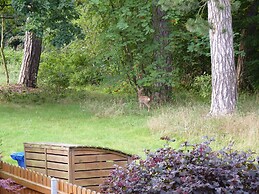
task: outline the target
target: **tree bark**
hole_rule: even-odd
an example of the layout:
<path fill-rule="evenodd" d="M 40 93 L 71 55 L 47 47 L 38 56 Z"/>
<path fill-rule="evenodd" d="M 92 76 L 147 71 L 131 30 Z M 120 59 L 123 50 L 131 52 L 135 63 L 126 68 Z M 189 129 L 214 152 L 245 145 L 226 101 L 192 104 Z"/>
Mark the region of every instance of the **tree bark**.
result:
<path fill-rule="evenodd" d="M 153 10 L 153 27 L 155 31 L 154 38 L 154 40 L 157 45 L 157 47 L 154 54 L 157 71 L 160 71 L 161 80 L 165 80 L 162 82 L 158 82 L 155 84 L 156 92 L 159 96 L 159 100 L 162 101 L 169 101 L 171 98 L 172 91 L 172 87 L 168 81 L 171 77 L 172 69 L 173 71 L 172 64 L 172 56 L 170 51 L 168 51 L 166 47 L 168 46 L 170 42 L 169 37 L 170 34 L 169 21 L 163 17 L 166 15 L 166 12 L 161 9 L 161 6 L 157 5 L 157 1 L 156 0 L 154 1 Z"/>
<path fill-rule="evenodd" d="M 246 35 L 246 30 L 244 29 L 242 29 L 241 35 L 241 39 L 239 47 L 239 52 L 240 52 L 242 53 L 238 55 L 237 64 L 237 88 L 240 90 L 243 84 L 243 74 L 244 70 L 245 56 L 244 51 L 245 53 L 245 43 L 244 39 Z"/>
<path fill-rule="evenodd" d="M 248 22 L 245 27 L 241 31 L 241 39 L 239 49 L 240 52 L 243 52 L 238 56 L 237 63 L 237 73 L 238 89 L 239 91 L 243 89 L 245 89 L 251 92 L 254 90 L 254 89 L 250 82 L 247 73 L 248 68 L 249 70 L 249 66 L 247 65 L 247 61 L 251 58 L 251 54 L 253 56 L 256 51 L 246 42 L 247 37 L 252 36 L 256 36 L 257 27 L 256 23 L 254 23 Z M 247 7 L 246 13 L 244 15 L 245 17 L 250 18 L 256 17 L 258 15 L 258 11 L 259 1 L 255 0 Z"/>
<path fill-rule="evenodd" d="M 24 50 L 24 54 L 23 58 L 22 65 L 18 82 L 18 84 L 22 84 L 26 86 L 27 87 L 33 87 L 35 88 L 37 84 L 37 78 L 40 60 L 42 41 L 42 40 L 36 36 L 33 32 L 28 32 L 28 30 L 25 34 Z"/>
<path fill-rule="evenodd" d="M 208 0 L 208 20 L 210 27 L 210 44 L 211 54 L 212 76 L 212 90 L 211 105 L 210 114 L 214 116 L 224 115 L 233 113 L 236 109 L 237 97 L 237 79 L 234 60 L 233 37 L 232 20 L 230 0 Z"/>
<path fill-rule="evenodd" d="M 8 85 L 10 81 L 9 77 L 9 74 L 7 66 L 6 59 L 4 52 L 4 33 L 5 19 L 3 15 L 1 17 L 2 21 L 1 36 L 0 51 L 2 59 L 2 63 L 5 71 L 6 77 L 6 82 Z"/>

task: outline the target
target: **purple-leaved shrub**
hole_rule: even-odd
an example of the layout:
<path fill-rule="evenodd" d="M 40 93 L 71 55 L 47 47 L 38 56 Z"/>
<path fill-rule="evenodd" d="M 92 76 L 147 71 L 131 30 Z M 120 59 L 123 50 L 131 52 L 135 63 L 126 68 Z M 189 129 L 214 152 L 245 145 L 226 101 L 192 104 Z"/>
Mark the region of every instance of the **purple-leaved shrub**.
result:
<path fill-rule="evenodd" d="M 7 191 L 14 193 L 20 193 L 18 192 L 26 187 L 24 187 L 15 183 L 13 180 L 9 178 L 10 179 L 1 179 L 0 177 L 0 188 L 2 188 L 6 190 Z M 0 163 L 2 158 L 2 153 L 0 149 Z M 1 145 L 1 139 L 0 141 L 0 147 Z"/>
<path fill-rule="evenodd" d="M 124 168 L 117 166 L 115 170 L 112 171 L 110 176 L 101 187 L 103 193 L 117 193 L 122 194 L 126 193 L 143 194 L 162 194 L 213 193 L 217 193 L 221 194 L 226 193 L 245 193 L 254 194 L 259 193 L 259 177 L 258 158 L 253 157 L 254 153 L 250 151 L 246 152 L 232 150 L 232 144 L 218 151 L 213 151 L 210 146 L 212 140 L 206 140 L 208 141 L 193 145 L 189 145 L 186 143 L 178 150 L 172 148 L 168 145 L 154 152 L 146 151 L 146 159 L 141 159 L 138 157 L 134 157 L 132 162 L 130 163 Z"/>
<path fill-rule="evenodd" d="M 18 192 L 25 188 L 24 186 L 17 184 L 11 179 L 10 178 L 8 179 L 0 179 L 0 187 L 4 188 L 5 190 L 10 192 L 13 193 L 20 193 Z"/>

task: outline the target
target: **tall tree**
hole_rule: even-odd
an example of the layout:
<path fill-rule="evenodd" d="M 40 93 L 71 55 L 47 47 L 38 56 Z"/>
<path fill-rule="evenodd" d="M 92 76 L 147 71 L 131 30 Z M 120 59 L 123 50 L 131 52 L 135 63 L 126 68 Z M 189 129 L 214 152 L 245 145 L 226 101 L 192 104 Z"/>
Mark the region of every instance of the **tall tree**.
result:
<path fill-rule="evenodd" d="M 18 0 L 13 0 L 12 4 L 16 11 L 24 14 L 24 18 L 26 19 L 26 34 L 24 45 L 24 55 L 18 83 L 23 84 L 28 87 L 36 87 L 37 83 L 37 77 L 40 61 L 42 42 L 43 33 L 45 29 L 48 29 L 48 34 L 51 38 L 54 45 L 58 46 L 62 46 L 70 42 L 75 35 L 79 33 L 79 28 L 72 24 L 72 20 L 79 17 L 75 9 L 75 5 L 73 0 L 66 0 L 62 1 L 56 0 L 40 0 L 36 1 Z"/>
<path fill-rule="evenodd" d="M 147 1 L 139 0 L 112 1 L 102 0 L 98 1 L 92 0 L 88 0 L 89 4 L 92 5 L 91 10 L 95 11 L 95 17 L 101 16 L 102 39 L 106 46 L 104 54 L 105 63 L 116 64 L 120 77 L 127 78 L 133 87 L 144 87 L 146 92 L 150 94 L 155 92 L 160 94 L 160 97 L 165 100 L 170 100 L 170 96 L 172 92 L 172 59 L 171 52 L 168 48 L 171 40 L 171 26 L 169 14 L 158 5 L 158 0 Z"/>
<path fill-rule="evenodd" d="M 8 19 L 12 19 L 13 17 L 7 14 L 10 14 L 10 6 L 11 8 L 10 0 L 2 0 L 0 1 L 1 23 L 1 34 L 0 47 L 0 51 L 2 59 L 2 62 L 6 76 L 6 83 L 9 84 L 9 73 L 8 71 L 6 59 L 4 51 L 4 42 L 5 32 L 4 34 L 5 28 L 5 20 Z"/>
<path fill-rule="evenodd" d="M 157 45 L 156 49 L 154 51 L 154 60 L 156 64 L 156 68 L 159 73 L 160 79 L 160 81 L 156 82 L 154 85 L 156 89 L 155 89 L 157 93 L 159 96 L 160 100 L 165 101 L 169 101 L 172 93 L 172 88 L 171 84 L 169 80 L 171 79 L 173 67 L 172 60 L 172 53 L 168 48 L 168 47 L 170 43 L 170 36 L 171 32 L 170 23 L 168 18 L 166 18 L 167 14 L 157 2 L 158 1 L 154 1 L 153 6 L 153 14 L 152 16 L 154 32 L 154 41 L 155 45 Z"/>
<path fill-rule="evenodd" d="M 237 66 L 238 90 L 247 90 L 252 91 L 258 87 L 258 74 L 259 70 L 258 63 L 258 56 L 257 51 L 259 43 L 258 37 L 259 31 L 259 13 L 258 9 L 259 5 L 259 0 L 245 0 L 241 2 L 240 7 L 237 14 L 233 15 L 234 24 L 233 24 L 235 32 L 240 33 L 239 48 L 238 47 L 239 54 L 237 60 Z"/>
<path fill-rule="evenodd" d="M 212 90 L 211 105 L 210 114 L 214 116 L 230 114 L 234 112 L 236 108 L 237 98 L 237 80 L 234 59 L 233 36 L 231 7 L 230 0 L 208 0 L 208 20 L 210 27 L 210 41 L 211 55 L 212 77 Z"/>
<path fill-rule="evenodd" d="M 5 17 L 2 13 L 1 15 L 1 34 L 0 47 L 0 51 L 2 59 L 2 63 L 5 71 L 6 77 L 6 83 L 9 84 L 9 74 L 7 66 L 6 59 L 4 52 L 4 35 L 5 21 Z"/>
<path fill-rule="evenodd" d="M 40 58 L 42 46 L 42 39 L 36 36 L 36 34 L 32 32 L 26 31 L 25 36 L 24 48 L 24 52 L 22 64 L 18 82 L 18 84 L 22 84 L 28 87 L 36 87 L 38 71 L 40 62 Z"/>

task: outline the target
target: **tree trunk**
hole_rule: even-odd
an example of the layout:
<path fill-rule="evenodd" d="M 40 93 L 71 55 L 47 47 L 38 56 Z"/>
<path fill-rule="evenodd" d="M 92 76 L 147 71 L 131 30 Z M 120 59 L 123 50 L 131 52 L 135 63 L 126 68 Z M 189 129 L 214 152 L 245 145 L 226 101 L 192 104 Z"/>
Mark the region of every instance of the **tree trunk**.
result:
<path fill-rule="evenodd" d="M 154 38 L 154 40 L 157 45 L 154 55 L 155 59 L 154 59 L 157 66 L 156 68 L 159 73 L 160 77 L 157 79 L 163 80 L 162 82 L 158 81 L 155 85 L 157 95 L 158 94 L 160 102 L 161 101 L 167 101 L 171 100 L 172 88 L 170 84 L 172 70 L 172 56 L 170 51 L 165 48 L 169 45 L 170 41 L 169 38 L 170 32 L 169 21 L 163 17 L 167 14 L 161 8 L 161 6 L 157 5 L 157 0 L 153 1 L 155 2 L 153 6 L 153 27 L 155 31 Z"/>
<path fill-rule="evenodd" d="M 245 56 L 244 51 L 245 53 L 245 43 L 244 39 L 246 35 L 246 31 L 244 28 L 241 33 L 241 39 L 239 48 L 239 52 L 240 52 L 242 53 L 238 55 L 237 64 L 237 88 L 240 90 L 243 84 L 243 74 L 244 70 Z"/>
<path fill-rule="evenodd" d="M 231 6 L 229 0 L 208 0 L 208 20 L 210 27 L 210 44 L 211 54 L 212 76 L 212 90 L 211 105 L 210 114 L 214 116 L 224 115 L 233 113 L 236 109 L 237 97 L 237 80 L 234 60 L 233 37 Z"/>
<path fill-rule="evenodd" d="M 6 83 L 9 84 L 9 74 L 7 66 L 6 59 L 4 52 L 4 32 L 5 20 L 3 15 L 1 15 L 2 19 L 2 22 L 1 35 L 0 51 L 2 59 L 2 62 L 6 76 Z"/>
<path fill-rule="evenodd" d="M 18 82 L 18 84 L 22 84 L 26 86 L 27 87 L 36 87 L 37 83 L 37 78 L 40 60 L 41 50 L 42 41 L 41 39 L 36 37 L 36 36 L 33 32 L 29 32 L 27 31 L 25 35 L 24 50 L 24 54 L 23 58 L 22 65 Z"/>
<path fill-rule="evenodd" d="M 247 71 L 249 68 L 249 66 L 247 66 L 247 61 L 251 58 L 251 54 L 253 56 L 256 51 L 248 44 L 246 42 L 247 37 L 256 36 L 257 27 L 256 23 L 252 22 L 248 22 L 245 27 L 245 28 L 241 30 L 241 39 L 239 49 L 242 53 L 238 55 L 237 66 L 237 72 L 238 90 L 246 89 L 247 90 L 252 92 L 254 89 L 248 78 Z M 258 11 L 259 2 L 255 0 L 247 7 L 247 12 L 244 16 L 248 18 L 253 18 L 257 16 L 258 15 Z"/>

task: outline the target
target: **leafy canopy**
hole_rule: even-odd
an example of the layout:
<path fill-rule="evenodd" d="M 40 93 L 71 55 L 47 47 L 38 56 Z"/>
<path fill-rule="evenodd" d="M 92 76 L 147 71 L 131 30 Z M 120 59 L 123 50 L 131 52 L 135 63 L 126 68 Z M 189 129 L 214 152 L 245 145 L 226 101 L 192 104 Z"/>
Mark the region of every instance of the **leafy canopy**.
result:
<path fill-rule="evenodd" d="M 26 20 L 25 30 L 30 31 L 36 33 L 38 37 L 42 37 L 44 31 L 47 33 L 53 45 L 57 46 L 61 46 L 70 42 L 73 38 L 75 36 L 80 34 L 80 28 L 76 25 L 72 23 L 72 21 L 79 18 L 79 14 L 76 12 L 74 1 L 70 0 L 26 0 L 12 0 L 12 4 L 15 10 L 23 16 L 25 22 Z"/>

